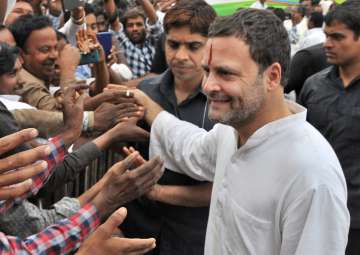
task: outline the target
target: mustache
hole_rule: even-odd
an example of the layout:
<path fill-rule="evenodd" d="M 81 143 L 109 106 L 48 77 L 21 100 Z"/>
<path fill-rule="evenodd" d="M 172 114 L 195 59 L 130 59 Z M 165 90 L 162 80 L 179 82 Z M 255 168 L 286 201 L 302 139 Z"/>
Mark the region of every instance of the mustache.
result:
<path fill-rule="evenodd" d="M 47 59 L 49 60 L 45 60 L 43 63 L 43 65 L 55 65 L 55 61 L 53 60 Z"/>
<path fill-rule="evenodd" d="M 232 100 L 232 97 L 229 96 L 223 93 L 216 91 L 211 91 L 211 92 L 207 94 L 207 96 L 208 100 L 223 101 L 227 101 Z"/>
<path fill-rule="evenodd" d="M 172 65 L 173 67 L 186 68 L 192 68 L 193 66 L 189 64 L 182 62 L 173 62 Z"/>

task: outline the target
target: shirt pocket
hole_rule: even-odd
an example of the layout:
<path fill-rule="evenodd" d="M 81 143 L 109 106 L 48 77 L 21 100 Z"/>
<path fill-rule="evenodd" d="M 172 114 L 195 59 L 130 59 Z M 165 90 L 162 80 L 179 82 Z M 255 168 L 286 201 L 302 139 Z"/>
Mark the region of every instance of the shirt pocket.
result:
<path fill-rule="evenodd" d="M 224 222 L 224 230 L 225 234 L 224 243 L 224 250 L 223 254 L 260 255 L 267 255 L 272 254 L 271 248 L 274 241 L 272 241 L 272 223 L 269 221 L 261 219 L 253 215 L 244 209 L 236 202 L 231 198 L 228 197 L 226 215 L 223 216 Z"/>

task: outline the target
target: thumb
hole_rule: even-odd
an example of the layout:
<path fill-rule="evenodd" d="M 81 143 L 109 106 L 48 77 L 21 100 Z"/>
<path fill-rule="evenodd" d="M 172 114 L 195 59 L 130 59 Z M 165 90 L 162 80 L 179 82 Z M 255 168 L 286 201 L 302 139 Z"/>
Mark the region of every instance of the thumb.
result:
<path fill-rule="evenodd" d="M 115 231 L 118 227 L 123 222 L 127 215 L 127 211 L 125 207 L 121 207 L 121 208 L 117 210 L 107 219 L 105 223 L 104 223 L 99 227 L 105 238 L 110 238 Z"/>

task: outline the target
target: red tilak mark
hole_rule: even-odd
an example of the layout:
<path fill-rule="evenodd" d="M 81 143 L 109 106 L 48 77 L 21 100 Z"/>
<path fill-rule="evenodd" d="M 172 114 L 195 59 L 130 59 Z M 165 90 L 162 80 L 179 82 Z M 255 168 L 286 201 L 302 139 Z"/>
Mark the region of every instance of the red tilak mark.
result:
<path fill-rule="evenodd" d="M 208 66 L 210 67 L 212 60 L 212 47 L 213 47 L 212 43 L 211 43 L 209 55 L 208 62 Z"/>

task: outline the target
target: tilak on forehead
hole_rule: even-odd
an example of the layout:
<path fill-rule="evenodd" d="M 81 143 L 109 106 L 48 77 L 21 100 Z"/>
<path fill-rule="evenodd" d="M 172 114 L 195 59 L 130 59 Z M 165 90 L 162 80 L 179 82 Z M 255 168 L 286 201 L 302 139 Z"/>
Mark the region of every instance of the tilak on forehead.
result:
<path fill-rule="evenodd" d="M 212 61 L 212 57 L 213 43 L 211 42 L 209 54 L 208 61 L 208 66 L 210 66 Z"/>

